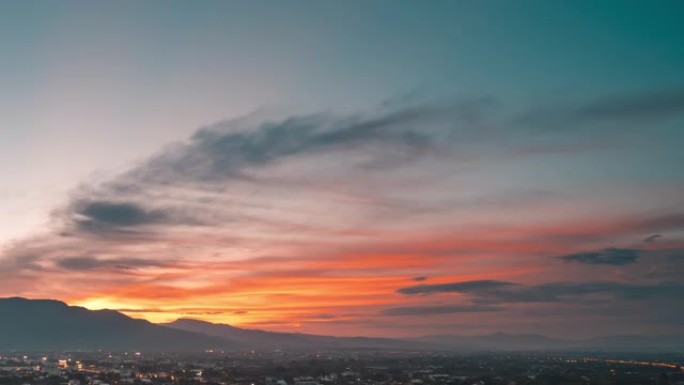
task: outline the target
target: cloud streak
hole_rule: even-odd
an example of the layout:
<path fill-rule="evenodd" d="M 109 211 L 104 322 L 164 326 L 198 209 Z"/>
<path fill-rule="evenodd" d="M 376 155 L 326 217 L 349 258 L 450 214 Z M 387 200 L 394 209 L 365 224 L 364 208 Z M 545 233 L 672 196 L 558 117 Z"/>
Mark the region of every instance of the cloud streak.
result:
<path fill-rule="evenodd" d="M 560 302 L 571 300 L 587 299 L 596 296 L 606 296 L 610 299 L 641 300 L 654 298 L 682 300 L 684 296 L 684 285 L 677 283 L 639 284 L 629 284 L 618 282 L 603 281 L 595 282 L 556 282 L 537 285 L 525 285 L 502 281 L 489 280 L 485 281 L 468 281 L 434 285 L 419 285 L 397 289 L 398 293 L 406 295 L 415 295 L 419 294 L 428 295 L 452 293 L 468 294 L 476 303 L 497 304 L 548 302 Z"/>
<path fill-rule="evenodd" d="M 640 249 L 635 249 L 606 248 L 598 251 L 577 253 L 560 256 L 558 258 L 566 262 L 594 265 L 606 265 L 621 266 L 635 263 L 639 258 Z"/>
<path fill-rule="evenodd" d="M 503 310 L 500 308 L 491 306 L 473 305 L 445 305 L 441 306 L 422 306 L 400 307 L 391 308 L 383 310 L 381 314 L 388 316 L 413 316 L 436 315 L 443 314 L 466 313 L 494 312 Z"/>
<path fill-rule="evenodd" d="M 64 270 L 81 271 L 85 271 L 103 269 L 113 269 L 126 270 L 149 267 L 163 267 L 171 265 L 169 264 L 155 260 L 135 258 L 125 258 L 103 259 L 83 256 L 81 257 L 69 257 L 60 259 L 55 262 L 56 266 Z"/>
<path fill-rule="evenodd" d="M 603 124 L 613 122 L 627 122 L 632 123 L 636 120 L 640 122 L 666 119 L 684 115 L 684 88 L 679 87 L 670 89 L 650 90 L 639 92 L 606 96 L 589 101 L 552 107 L 541 108 L 528 112 L 520 119 L 520 123 L 538 127 L 550 127 L 563 128 L 570 127 L 576 130 L 580 126 L 587 126 L 593 124 Z"/>

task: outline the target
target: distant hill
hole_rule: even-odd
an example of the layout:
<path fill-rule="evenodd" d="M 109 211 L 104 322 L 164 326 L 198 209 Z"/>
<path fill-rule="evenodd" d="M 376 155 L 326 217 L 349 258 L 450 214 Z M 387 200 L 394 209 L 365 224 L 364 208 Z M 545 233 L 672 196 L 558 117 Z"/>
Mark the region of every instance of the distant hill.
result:
<path fill-rule="evenodd" d="M 0 299 L 0 351 L 53 351 L 76 350 L 91 351 L 95 350 L 180 351 L 201 351 L 209 348 L 231 350 L 326 350 L 345 349 L 412 350 L 485 351 L 529 351 L 534 350 L 579 351 L 684 351 L 684 334 L 656 336 L 611 336 L 582 340 L 560 339 L 530 334 L 511 334 L 499 333 L 481 336 L 438 335 L 401 339 L 359 337 L 336 337 L 294 333 L 280 333 L 241 328 L 189 319 L 181 319 L 168 324 L 155 324 L 142 320 L 134 319 L 112 310 L 94 311 L 52 300 L 31 300 L 20 298 Z"/>
<path fill-rule="evenodd" d="M 229 339 L 242 345 L 261 350 L 287 349 L 292 350 L 333 349 L 425 349 L 431 348 L 430 344 L 421 342 L 382 338 L 354 337 L 336 337 L 294 333 L 281 333 L 239 328 L 225 324 L 218 324 L 190 319 L 181 319 L 164 325 L 173 328 L 185 331 L 200 333 L 212 336 Z"/>
<path fill-rule="evenodd" d="M 511 351 L 535 351 L 544 350 L 569 351 L 684 351 L 684 334 L 653 336 L 628 335 L 620 336 L 610 336 L 588 339 L 560 339 L 531 334 L 516 334 L 497 333 L 483 336 L 470 336 L 438 335 L 415 338 L 415 341 L 429 344 L 450 350 L 469 351 L 481 351 L 485 350 L 492 351 L 502 350 Z"/>
<path fill-rule="evenodd" d="M 165 327 L 142 320 L 133 319 L 115 311 L 107 310 L 93 311 L 78 307 L 69 306 L 62 302 L 50 300 L 29 300 L 21 298 L 0 299 L 0 350 L 6 351 L 11 350 L 95 350 L 99 349 L 114 350 L 167 351 L 193 350 L 197 351 L 212 347 L 235 347 L 230 341 L 209 336 Z"/>
<path fill-rule="evenodd" d="M 553 338 L 532 334 L 514 334 L 498 333 L 478 336 L 436 335 L 415 338 L 397 339 L 354 337 L 335 337 L 293 333 L 278 333 L 259 330 L 238 328 L 230 325 L 212 323 L 190 319 L 180 319 L 164 326 L 229 339 L 243 346 L 261 350 L 284 349 L 387 349 L 410 350 L 439 350 L 464 352 L 475 351 L 541 351 L 545 350 L 562 351 L 684 351 L 684 335 L 642 336 L 611 336 L 579 340 Z"/>

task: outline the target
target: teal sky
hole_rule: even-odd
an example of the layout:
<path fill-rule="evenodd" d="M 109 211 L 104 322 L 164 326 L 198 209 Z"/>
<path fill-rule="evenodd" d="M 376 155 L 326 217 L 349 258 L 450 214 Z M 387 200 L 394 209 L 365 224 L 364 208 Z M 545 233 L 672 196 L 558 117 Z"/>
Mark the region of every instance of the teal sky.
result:
<path fill-rule="evenodd" d="M 5 250 L 4 261 L 19 261 L 22 255 L 36 255 L 43 269 L 68 257 L 118 258 L 134 249 L 102 244 L 82 234 L 82 243 L 59 246 L 49 256 L 24 246 L 32 240 L 47 248 L 62 244 L 53 238 L 74 226 L 69 215 L 88 216 L 86 201 L 142 202 L 150 198 L 159 211 L 217 189 L 195 184 L 198 167 L 186 169 L 180 154 L 192 161 L 207 137 L 194 134 L 203 126 L 206 132 L 246 132 L 261 141 L 268 130 L 253 121 L 310 117 L 333 135 L 306 139 L 310 132 L 276 130 L 275 139 L 293 148 L 251 147 L 228 159 L 212 159 L 213 164 L 225 164 L 235 178 L 243 173 L 268 179 L 269 183 L 218 178 L 225 194 L 237 194 L 253 205 L 265 203 L 279 207 L 290 199 L 268 188 L 289 190 L 296 179 L 299 211 L 293 222 L 319 229 L 335 225 L 303 214 L 327 212 L 349 228 L 357 226 L 394 233 L 412 229 L 388 222 L 380 206 L 398 201 L 421 207 L 443 207 L 443 215 L 421 210 L 413 230 L 422 234 L 473 223 L 484 228 L 510 225 L 534 239 L 542 222 L 550 226 L 602 219 L 600 230 L 627 218 L 643 224 L 656 217 L 676 218 L 682 212 L 684 177 L 684 3 L 679 1 L 382 1 L 65 1 L 5 1 L 0 4 L 0 241 Z M 350 121 L 389 116 L 412 106 L 437 107 L 409 122 L 391 127 L 407 136 L 440 143 L 427 158 L 393 153 L 369 166 L 342 168 L 343 162 L 363 162 L 368 153 L 347 154 L 374 142 L 381 133 L 336 132 Z M 654 261 L 674 261 L 684 247 L 681 220 L 640 233 L 622 233 L 567 248 L 532 248 L 536 257 L 614 247 L 654 253 Z M 164 179 L 163 189 L 174 185 L 178 190 L 137 195 L 112 188 L 127 183 L 147 192 L 153 172 L 165 178 L 193 175 L 192 182 Z M 96 307 L 102 304 L 131 305 L 91 298 L 78 287 L 54 293 L 59 298 Z M 639 273 L 617 265 L 594 275 L 593 280 L 624 280 Z M 501 252 L 518 261 L 510 270 L 527 268 L 554 269 L 545 262 L 531 262 L 507 246 Z M 659 249 L 643 251 L 638 239 L 667 231 Z M 323 205 L 332 189 L 345 190 L 347 206 Z M 383 328 L 382 319 L 372 319 L 353 331 L 373 333 Z M 17 293 L 29 296 L 51 296 L 28 285 Z M 381 162 L 401 163 L 401 167 L 375 175 Z M 330 143 L 356 135 L 366 139 L 339 147 Z M 252 217 L 264 214 L 237 210 L 223 218 Z M 643 275 L 660 264 L 650 261 L 638 266 Z M 267 240 L 245 246 L 250 252 L 268 247 Z M 435 266 L 413 275 L 440 276 Z M 359 205 L 367 200 L 378 204 L 367 213 Z M 539 279 L 524 274 L 519 281 L 535 285 Z M 251 240 L 258 226 L 241 235 Z M 183 204 L 184 219 L 195 210 Z M 343 314 L 366 314 L 356 307 Z M 306 240 L 326 236 L 307 232 Z M 441 276 L 444 282 L 455 275 L 446 271 Z M 0 293 L 14 294 L 0 283 Z M 659 309 L 655 301 L 640 306 Z M 582 270 L 570 275 L 580 281 Z M 508 206 L 522 201 L 515 211 Z"/>

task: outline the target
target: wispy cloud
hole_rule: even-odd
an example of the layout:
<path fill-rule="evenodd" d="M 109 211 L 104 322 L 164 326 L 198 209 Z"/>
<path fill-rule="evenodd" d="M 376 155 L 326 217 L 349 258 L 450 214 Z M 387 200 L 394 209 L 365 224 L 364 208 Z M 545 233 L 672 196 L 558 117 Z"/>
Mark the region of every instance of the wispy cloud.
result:
<path fill-rule="evenodd" d="M 612 95 L 597 99 L 552 107 L 538 108 L 524 114 L 520 122 L 527 125 L 550 128 L 555 127 L 571 127 L 576 130 L 580 126 L 587 126 L 593 124 L 604 124 L 610 122 L 630 123 L 665 119 L 684 115 L 684 88 L 678 88 L 659 90 L 647 90 L 640 92 Z"/>
<path fill-rule="evenodd" d="M 645 238 L 644 238 L 643 242 L 647 243 L 651 243 L 656 241 L 660 238 L 662 238 L 662 235 L 660 234 L 653 234 L 655 235 L 651 235 Z"/>
<path fill-rule="evenodd" d="M 473 292 L 484 292 L 496 290 L 509 286 L 513 286 L 516 284 L 493 280 L 477 280 L 475 281 L 469 281 L 440 284 L 426 284 L 402 288 L 397 290 L 401 294 L 413 295 L 418 294 L 427 294 L 453 292 L 460 292 L 464 293 Z"/>
<path fill-rule="evenodd" d="M 82 256 L 80 257 L 68 257 L 56 260 L 56 266 L 65 270 L 70 270 L 83 271 L 103 269 L 112 269 L 125 270 L 148 267 L 164 267 L 170 264 L 155 260 L 136 258 L 122 258 L 104 259 L 93 257 Z"/>
<path fill-rule="evenodd" d="M 502 281 L 488 280 L 484 281 L 468 281 L 434 285 L 422 285 L 400 288 L 397 292 L 406 295 L 452 293 L 470 294 L 475 302 L 493 304 L 536 302 L 560 302 L 571 299 L 583 299 L 597 295 L 606 295 L 610 298 L 615 298 L 631 300 L 639 300 L 655 298 L 681 300 L 684 296 L 684 285 L 676 283 L 642 284 L 630 284 L 618 282 L 603 281 L 595 282 L 556 282 L 537 285 L 525 285 Z"/>
<path fill-rule="evenodd" d="M 612 265 L 617 266 L 626 265 L 634 263 L 638 260 L 640 251 L 639 249 L 606 248 L 602 250 L 597 251 L 574 253 L 557 257 L 567 262 L 595 265 Z"/>

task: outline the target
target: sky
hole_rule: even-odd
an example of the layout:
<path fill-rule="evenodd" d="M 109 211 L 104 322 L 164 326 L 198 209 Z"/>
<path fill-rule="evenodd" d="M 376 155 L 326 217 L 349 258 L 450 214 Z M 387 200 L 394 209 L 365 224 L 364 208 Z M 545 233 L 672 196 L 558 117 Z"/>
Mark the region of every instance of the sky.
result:
<path fill-rule="evenodd" d="M 0 297 L 54 298 L 92 309 L 112 308 L 156 323 L 191 318 L 267 330 L 335 335 L 410 336 L 434 334 L 539 333 L 549 336 L 582 338 L 612 334 L 684 333 L 684 44 L 683 3 L 675 1 L 327 1 L 96 1 L 3 1 L 0 12 Z"/>

